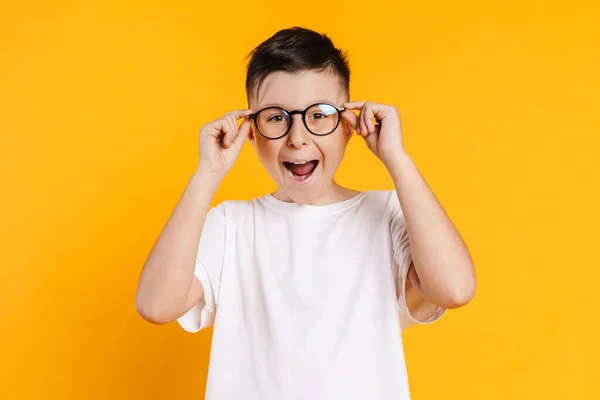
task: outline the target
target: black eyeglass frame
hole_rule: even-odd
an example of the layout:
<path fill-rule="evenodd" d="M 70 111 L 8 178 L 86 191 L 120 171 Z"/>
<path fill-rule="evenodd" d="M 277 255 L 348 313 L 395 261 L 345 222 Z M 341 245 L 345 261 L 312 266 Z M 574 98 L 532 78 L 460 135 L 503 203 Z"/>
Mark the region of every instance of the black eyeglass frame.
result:
<path fill-rule="evenodd" d="M 270 106 L 262 109 L 255 113 L 248 116 L 250 118 L 254 121 L 255 124 L 260 135 L 270 140 L 277 140 L 287 135 L 291 129 L 293 122 L 293 115 L 298 114 L 302 115 L 302 120 L 307 130 L 312 134 L 316 136 L 326 136 L 334 132 L 338 127 L 341 121 L 341 113 L 347 110 L 346 108 L 337 106 L 329 103 L 319 102 L 320 103 L 315 103 L 309 106 L 303 110 L 296 110 L 288 111 L 281 107 L 275 106 Z M 336 126 L 329 132 L 325 134 L 319 134 L 315 133 L 309 128 L 305 118 L 307 111 L 313 107 L 318 105 L 327 105 L 333 107 L 338 113 L 338 120 Z M 278 109 L 283 111 L 290 118 L 290 123 L 286 131 L 281 136 L 273 138 L 264 135 L 260 130 L 257 120 L 258 115 L 262 112 L 269 109 Z"/>

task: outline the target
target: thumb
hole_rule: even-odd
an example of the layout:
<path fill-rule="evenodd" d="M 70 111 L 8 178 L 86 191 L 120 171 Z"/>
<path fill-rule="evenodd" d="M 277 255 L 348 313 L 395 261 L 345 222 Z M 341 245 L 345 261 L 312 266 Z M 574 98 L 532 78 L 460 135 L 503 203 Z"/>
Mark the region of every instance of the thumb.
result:
<path fill-rule="evenodd" d="M 252 123 L 252 119 L 246 118 L 242 123 L 239 128 L 238 133 L 236 137 L 233 142 L 234 145 L 241 148 L 248 137 L 250 129 Z"/>
<path fill-rule="evenodd" d="M 346 111 L 348 112 L 343 112 L 342 114 L 342 118 L 348 122 L 354 131 L 355 130 L 357 129 L 358 120 L 358 116 L 351 110 Z"/>

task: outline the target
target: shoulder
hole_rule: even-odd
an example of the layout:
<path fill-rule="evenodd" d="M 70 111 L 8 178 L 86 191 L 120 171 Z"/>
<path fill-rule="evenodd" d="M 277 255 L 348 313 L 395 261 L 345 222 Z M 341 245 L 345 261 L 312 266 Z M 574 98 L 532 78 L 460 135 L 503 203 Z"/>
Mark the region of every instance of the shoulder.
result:
<path fill-rule="evenodd" d="M 373 190 L 365 192 L 364 202 L 370 207 L 387 210 L 391 212 L 397 212 L 400 207 L 399 200 L 397 194 L 395 190 Z"/>
<path fill-rule="evenodd" d="M 214 213 L 219 215 L 225 222 L 238 221 L 244 219 L 244 218 L 254 214 L 256 209 L 264 207 L 264 196 L 246 200 L 225 200 L 217 204 L 211 208 L 210 213 Z"/>
<path fill-rule="evenodd" d="M 386 202 L 391 198 L 389 197 L 395 196 L 396 191 L 392 190 L 370 190 L 365 192 L 365 199 L 367 199 L 371 201 L 382 202 Z"/>

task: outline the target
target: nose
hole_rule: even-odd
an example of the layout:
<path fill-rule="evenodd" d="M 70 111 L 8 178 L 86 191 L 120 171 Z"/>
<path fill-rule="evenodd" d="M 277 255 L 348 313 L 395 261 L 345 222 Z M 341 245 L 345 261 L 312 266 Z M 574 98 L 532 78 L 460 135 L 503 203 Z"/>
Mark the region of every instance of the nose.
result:
<path fill-rule="evenodd" d="M 310 138 L 310 132 L 306 128 L 303 123 L 301 115 L 292 116 L 292 125 L 289 132 L 287 136 L 287 145 L 292 148 L 296 148 L 296 149 L 305 147 L 308 145 Z M 294 116 L 296 119 L 294 122 Z"/>

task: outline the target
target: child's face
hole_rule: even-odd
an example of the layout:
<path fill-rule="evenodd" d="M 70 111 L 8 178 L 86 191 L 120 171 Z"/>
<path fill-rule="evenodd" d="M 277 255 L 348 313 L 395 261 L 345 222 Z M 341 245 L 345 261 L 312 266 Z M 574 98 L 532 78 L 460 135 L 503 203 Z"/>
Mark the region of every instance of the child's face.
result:
<path fill-rule="evenodd" d="M 303 122 L 301 115 L 293 115 L 291 128 L 286 136 L 273 140 L 265 138 L 258 131 L 254 123 L 249 137 L 256 150 L 260 160 L 279 187 L 277 197 L 303 204 L 322 202 L 332 194 L 334 176 L 343 158 L 348 141 L 352 134 L 352 130 L 345 120 L 341 119 L 339 125 L 331 134 L 324 136 L 317 136 L 309 132 Z M 266 107 L 277 106 L 289 111 L 303 110 L 316 103 L 328 103 L 341 107 L 348 99 L 338 77 L 333 73 L 309 71 L 305 71 L 295 74 L 278 72 L 268 75 L 256 93 L 250 97 L 250 107 L 255 113 Z M 305 166 L 292 164 L 306 161 Z"/>

